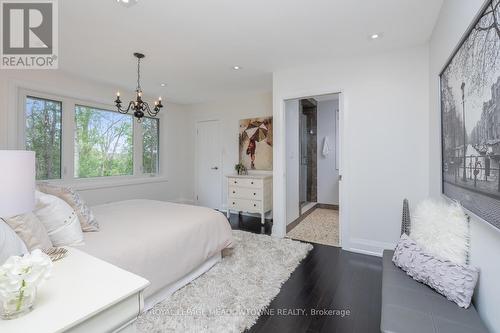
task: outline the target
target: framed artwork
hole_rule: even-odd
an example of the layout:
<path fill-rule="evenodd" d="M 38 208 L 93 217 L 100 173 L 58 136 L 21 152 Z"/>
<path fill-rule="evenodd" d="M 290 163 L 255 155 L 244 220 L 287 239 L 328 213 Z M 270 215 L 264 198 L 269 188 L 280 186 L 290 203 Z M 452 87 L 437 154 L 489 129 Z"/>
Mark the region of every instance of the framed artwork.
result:
<path fill-rule="evenodd" d="M 498 19 L 500 17 L 500 0 L 489 0 L 484 6 L 446 65 L 440 75 L 442 142 L 442 193 L 452 199 L 457 200 L 467 209 L 496 227 L 500 229 L 500 27 Z"/>
<path fill-rule="evenodd" d="M 240 120 L 239 125 L 239 161 L 249 170 L 273 170 L 273 122 L 272 117 L 264 117 L 262 118 L 253 118 Z"/>

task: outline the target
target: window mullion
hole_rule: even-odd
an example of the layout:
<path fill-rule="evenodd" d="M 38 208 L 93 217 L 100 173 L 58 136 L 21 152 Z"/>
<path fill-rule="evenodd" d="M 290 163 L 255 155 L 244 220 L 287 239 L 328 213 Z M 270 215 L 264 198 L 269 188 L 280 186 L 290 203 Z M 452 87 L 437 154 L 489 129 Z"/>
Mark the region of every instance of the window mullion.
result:
<path fill-rule="evenodd" d="M 133 145 L 134 161 L 134 176 L 141 176 L 143 173 L 143 165 L 142 161 L 143 151 L 143 134 L 142 125 L 134 118 L 133 123 L 134 121 L 133 130 L 133 139 L 134 147 Z"/>
<path fill-rule="evenodd" d="M 74 134 L 75 130 L 74 111 L 75 104 L 73 100 L 69 99 L 64 99 L 62 106 L 62 174 L 62 180 L 72 180 L 74 177 Z"/>

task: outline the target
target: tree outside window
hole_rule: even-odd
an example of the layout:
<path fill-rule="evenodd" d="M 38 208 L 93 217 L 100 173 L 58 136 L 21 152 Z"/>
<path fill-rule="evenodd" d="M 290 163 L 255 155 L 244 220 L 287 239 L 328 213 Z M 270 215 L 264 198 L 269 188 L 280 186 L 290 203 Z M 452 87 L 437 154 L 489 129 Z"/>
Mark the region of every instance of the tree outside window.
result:
<path fill-rule="evenodd" d="M 158 173 L 159 165 L 159 119 L 153 118 L 144 117 L 141 123 L 142 127 L 143 141 L 143 173 L 148 174 L 154 174 Z"/>
<path fill-rule="evenodd" d="M 36 155 L 36 177 L 38 180 L 57 179 L 61 179 L 61 154 L 62 102 L 28 96 L 27 95 L 25 107 L 25 118 L 26 122 L 25 135 L 25 146 L 27 150 L 34 151 Z"/>
<path fill-rule="evenodd" d="M 76 105 L 75 110 L 75 177 L 80 178 L 131 175 L 133 174 L 133 121 L 132 116 L 85 106 Z"/>

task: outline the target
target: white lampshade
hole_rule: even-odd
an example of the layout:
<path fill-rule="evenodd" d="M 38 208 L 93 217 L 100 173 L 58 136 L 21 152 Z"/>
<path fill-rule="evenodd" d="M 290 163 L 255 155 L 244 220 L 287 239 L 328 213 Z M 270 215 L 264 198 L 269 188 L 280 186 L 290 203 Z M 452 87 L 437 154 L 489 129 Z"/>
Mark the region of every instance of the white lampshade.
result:
<path fill-rule="evenodd" d="M 0 217 L 6 218 L 29 212 L 33 210 L 35 205 L 35 153 L 31 151 L 0 150 Z"/>

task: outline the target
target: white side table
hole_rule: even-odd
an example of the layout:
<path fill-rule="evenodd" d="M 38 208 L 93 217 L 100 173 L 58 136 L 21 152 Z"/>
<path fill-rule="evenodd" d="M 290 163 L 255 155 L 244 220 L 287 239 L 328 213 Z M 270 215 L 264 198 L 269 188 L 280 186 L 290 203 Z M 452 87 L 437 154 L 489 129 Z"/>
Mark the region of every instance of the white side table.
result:
<path fill-rule="evenodd" d="M 33 311 L 19 318 L 12 320 L 0 320 L 0 332 L 5 333 L 31 332 L 44 333 L 67 332 L 116 332 L 122 330 L 132 331 L 134 322 L 143 308 L 143 291 L 149 284 L 148 280 L 96 258 L 74 248 L 68 248 L 68 253 L 66 257 L 54 263 L 52 277 L 39 287 Z"/>

